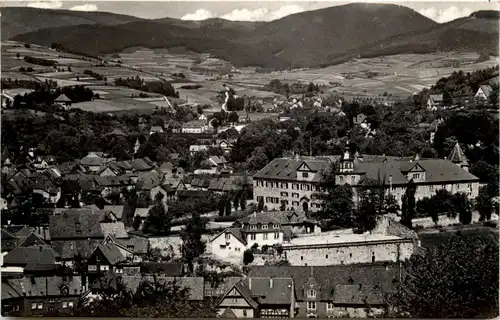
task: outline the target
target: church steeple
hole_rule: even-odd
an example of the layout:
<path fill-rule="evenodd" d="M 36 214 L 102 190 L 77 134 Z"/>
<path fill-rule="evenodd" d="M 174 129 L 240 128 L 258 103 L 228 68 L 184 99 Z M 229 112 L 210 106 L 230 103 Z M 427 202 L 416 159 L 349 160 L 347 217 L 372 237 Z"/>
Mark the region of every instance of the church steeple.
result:
<path fill-rule="evenodd" d="M 449 160 L 451 161 L 465 170 L 468 171 L 469 163 L 468 165 L 468 160 L 461 148 L 458 142 L 457 142 L 454 147 L 449 156 Z"/>
<path fill-rule="evenodd" d="M 342 157 L 340 163 L 340 171 L 341 173 L 348 172 L 352 172 L 354 169 L 354 159 L 350 151 L 349 142 L 347 140 L 343 156 Z"/>

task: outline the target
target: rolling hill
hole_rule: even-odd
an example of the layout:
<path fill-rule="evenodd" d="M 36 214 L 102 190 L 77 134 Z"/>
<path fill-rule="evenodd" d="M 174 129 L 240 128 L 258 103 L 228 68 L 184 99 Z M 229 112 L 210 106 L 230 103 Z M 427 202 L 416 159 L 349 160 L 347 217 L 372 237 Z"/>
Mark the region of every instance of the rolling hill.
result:
<path fill-rule="evenodd" d="M 96 13 L 89 13 L 88 19 L 94 23 L 46 28 L 14 36 L 12 40 L 47 45 L 55 42 L 76 51 L 95 55 L 121 51 L 127 47 L 140 46 L 154 48 L 184 47 L 195 52 L 210 53 L 225 60 L 231 61 L 235 66 L 258 66 L 268 68 L 282 68 L 309 67 L 336 63 L 359 55 L 372 56 L 411 52 L 418 53 L 434 52 L 440 50 L 473 50 L 497 53 L 498 35 L 498 19 L 493 19 L 495 12 L 479 12 L 467 17 L 444 24 L 439 24 L 406 7 L 389 4 L 351 4 L 295 14 L 269 22 L 252 22 L 230 21 L 222 19 L 210 19 L 202 21 L 186 21 L 170 18 L 154 20 L 145 20 L 139 19 L 121 24 L 114 23 L 120 19 L 113 17 L 106 25 L 96 18 L 91 19 Z"/>
<path fill-rule="evenodd" d="M 480 53 L 494 55 L 498 56 L 499 23 L 497 11 L 482 11 L 473 13 L 468 17 L 460 18 L 447 23 L 437 25 L 420 31 L 401 34 L 384 39 L 380 41 L 369 43 L 363 46 L 358 47 L 341 54 L 331 54 L 326 64 L 334 63 L 358 56 L 366 58 L 401 53 L 429 53 L 439 51 L 475 51 Z"/>
<path fill-rule="evenodd" d="M 42 28 L 59 27 L 86 24 L 113 25 L 117 25 L 135 21 L 144 20 L 136 17 L 124 15 L 105 12 L 90 12 L 63 10 L 52 10 L 24 7 L 1 7 L 0 12 L 2 13 L 1 26 L 1 36 L 2 40 L 9 39 L 17 35 L 38 30 Z"/>

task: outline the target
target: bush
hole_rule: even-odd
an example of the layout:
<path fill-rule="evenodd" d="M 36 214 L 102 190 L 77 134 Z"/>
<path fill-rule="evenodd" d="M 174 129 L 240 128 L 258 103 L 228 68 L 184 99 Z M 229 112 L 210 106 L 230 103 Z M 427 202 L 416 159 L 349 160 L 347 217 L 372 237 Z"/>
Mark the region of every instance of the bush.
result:
<path fill-rule="evenodd" d="M 251 249 L 248 249 L 244 251 L 243 258 L 243 262 L 246 266 L 254 261 L 254 257 L 252 252 Z"/>
<path fill-rule="evenodd" d="M 497 227 L 497 223 L 493 221 L 487 221 L 482 224 L 487 227 L 495 228 Z"/>

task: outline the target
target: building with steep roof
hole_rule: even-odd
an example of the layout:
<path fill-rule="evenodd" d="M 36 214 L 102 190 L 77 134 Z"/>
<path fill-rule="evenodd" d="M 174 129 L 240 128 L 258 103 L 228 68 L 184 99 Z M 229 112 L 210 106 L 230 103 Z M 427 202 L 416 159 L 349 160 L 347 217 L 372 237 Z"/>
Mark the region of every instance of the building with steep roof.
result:
<path fill-rule="evenodd" d="M 480 85 L 480 86 L 478 90 L 475 95 L 475 98 L 485 100 L 489 99 L 489 97 L 493 91 L 492 87 L 488 84 Z"/>
<path fill-rule="evenodd" d="M 294 210 L 317 211 L 321 209 L 323 204 L 321 198 L 323 192 L 320 187 L 320 182 L 324 173 L 335 164 L 335 183 L 338 185 L 347 183 L 354 187 L 355 201 L 359 200 L 357 196 L 357 189 L 380 187 L 385 189 L 387 193 L 393 195 L 400 204 L 406 187 L 411 179 L 418 186 L 415 196 L 417 201 L 425 197 L 431 197 L 438 189 L 445 189 L 452 193 L 464 192 L 470 199 L 477 197 L 479 190 L 479 179 L 467 171 L 467 163 L 466 158 L 459 146 L 456 146 L 450 157 L 455 160 L 439 159 L 399 158 L 382 156 L 354 155 L 347 148 L 342 156 L 324 157 L 309 157 L 279 158 L 275 159 L 254 175 L 253 182 L 254 202 L 263 201 L 268 210 L 290 209 Z"/>
<path fill-rule="evenodd" d="M 400 264 L 393 263 L 385 264 L 374 264 L 343 265 L 331 266 L 278 266 L 251 266 L 247 276 L 252 277 L 287 278 L 292 278 L 294 285 L 294 292 L 296 299 L 295 317 L 304 318 L 310 317 L 317 318 L 335 318 L 346 317 L 365 318 L 369 315 L 381 314 L 387 306 L 385 298 L 385 294 L 394 292 L 397 284 L 405 273 Z M 368 315 L 366 301 L 369 302 L 370 308 Z"/>
<path fill-rule="evenodd" d="M 452 162 L 457 165 L 461 168 L 466 171 L 469 171 L 469 165 L 468 160 L 461 148 L 458 142 L 457 142 L 454 147 L 450 154 L 448 159 Z"/>
<path fill-rule="evenodd" d="M 443 94 L 431 94 L 428 99 L 427 102 L 427 107 L 429 110 L 433 110 L 443 105 Z"/>
<path fill-rule="evenodd" d="M 243 256 L 244 251 L 256 244 L 260 247 L 265 245 L 270 246 L 284 242 L 285 234 L 291 235 L 290 227 L 283 227 L 280 223 L 279 219 L 270 215 L 253 213 L 248 217 L 240 221 L 237 226 L 226 229 L 215 236 L 210 242 L 211 252 L 222 259 L 231 259 L 241 260 Z"/>
<path fill-rule="evenodd" d="M 293 318 L 295 314 L 295 296 L 293 279 L 280 277 L 266 277 L 255 276 L 242 279 L 232 285 L 219 299 L 217 303 L 218 317 L 249 318 Z"/>
<path fill-rule="evenodd" d="M 48 277 L 32 276 L 28 277 L 2 279 L 2 316 L 41 316 L 51 312 L 71 313 L 72 309 L 77 306 L 83 289 L 81 277 L 71 276 L 52 276 Z"/>

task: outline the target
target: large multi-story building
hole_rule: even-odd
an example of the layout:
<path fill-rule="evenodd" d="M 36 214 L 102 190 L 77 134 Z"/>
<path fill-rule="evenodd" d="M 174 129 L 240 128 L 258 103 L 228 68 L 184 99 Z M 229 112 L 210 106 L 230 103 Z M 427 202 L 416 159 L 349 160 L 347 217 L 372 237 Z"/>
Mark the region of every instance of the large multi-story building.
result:
<path fill-rule="evenodd" d="M 463 152 L 457 142 L 448 159 L 420 159 L 418 156 L 414 158 L 400 158 L 381 156 L 363 156 L 357 153 L 353 155 L 348 149 L 340 156 L 278 158 L 272 161 L 255 175 L 253 179 L 254 197 L 255 202 L 263 201 L 268 210 L 281 209 L 319 211 L 322 207 L 320 183 L 324 173 L 335 165 L 335 183 L 339 185 L 347 183 L 353 186 L 356 200 L 357 189 L 375 186 L 381 186 L 401 204 L 401 199 L 410 180 L 414 182 L 417 188 L 415 196 L 416 200 L 432 196 L 440 189 L 445 189 L 453 193 L 463 192 L 471 199 L 477 197 L 479 190 L 479 179 L 468 172 L 468 162 Z"/>

